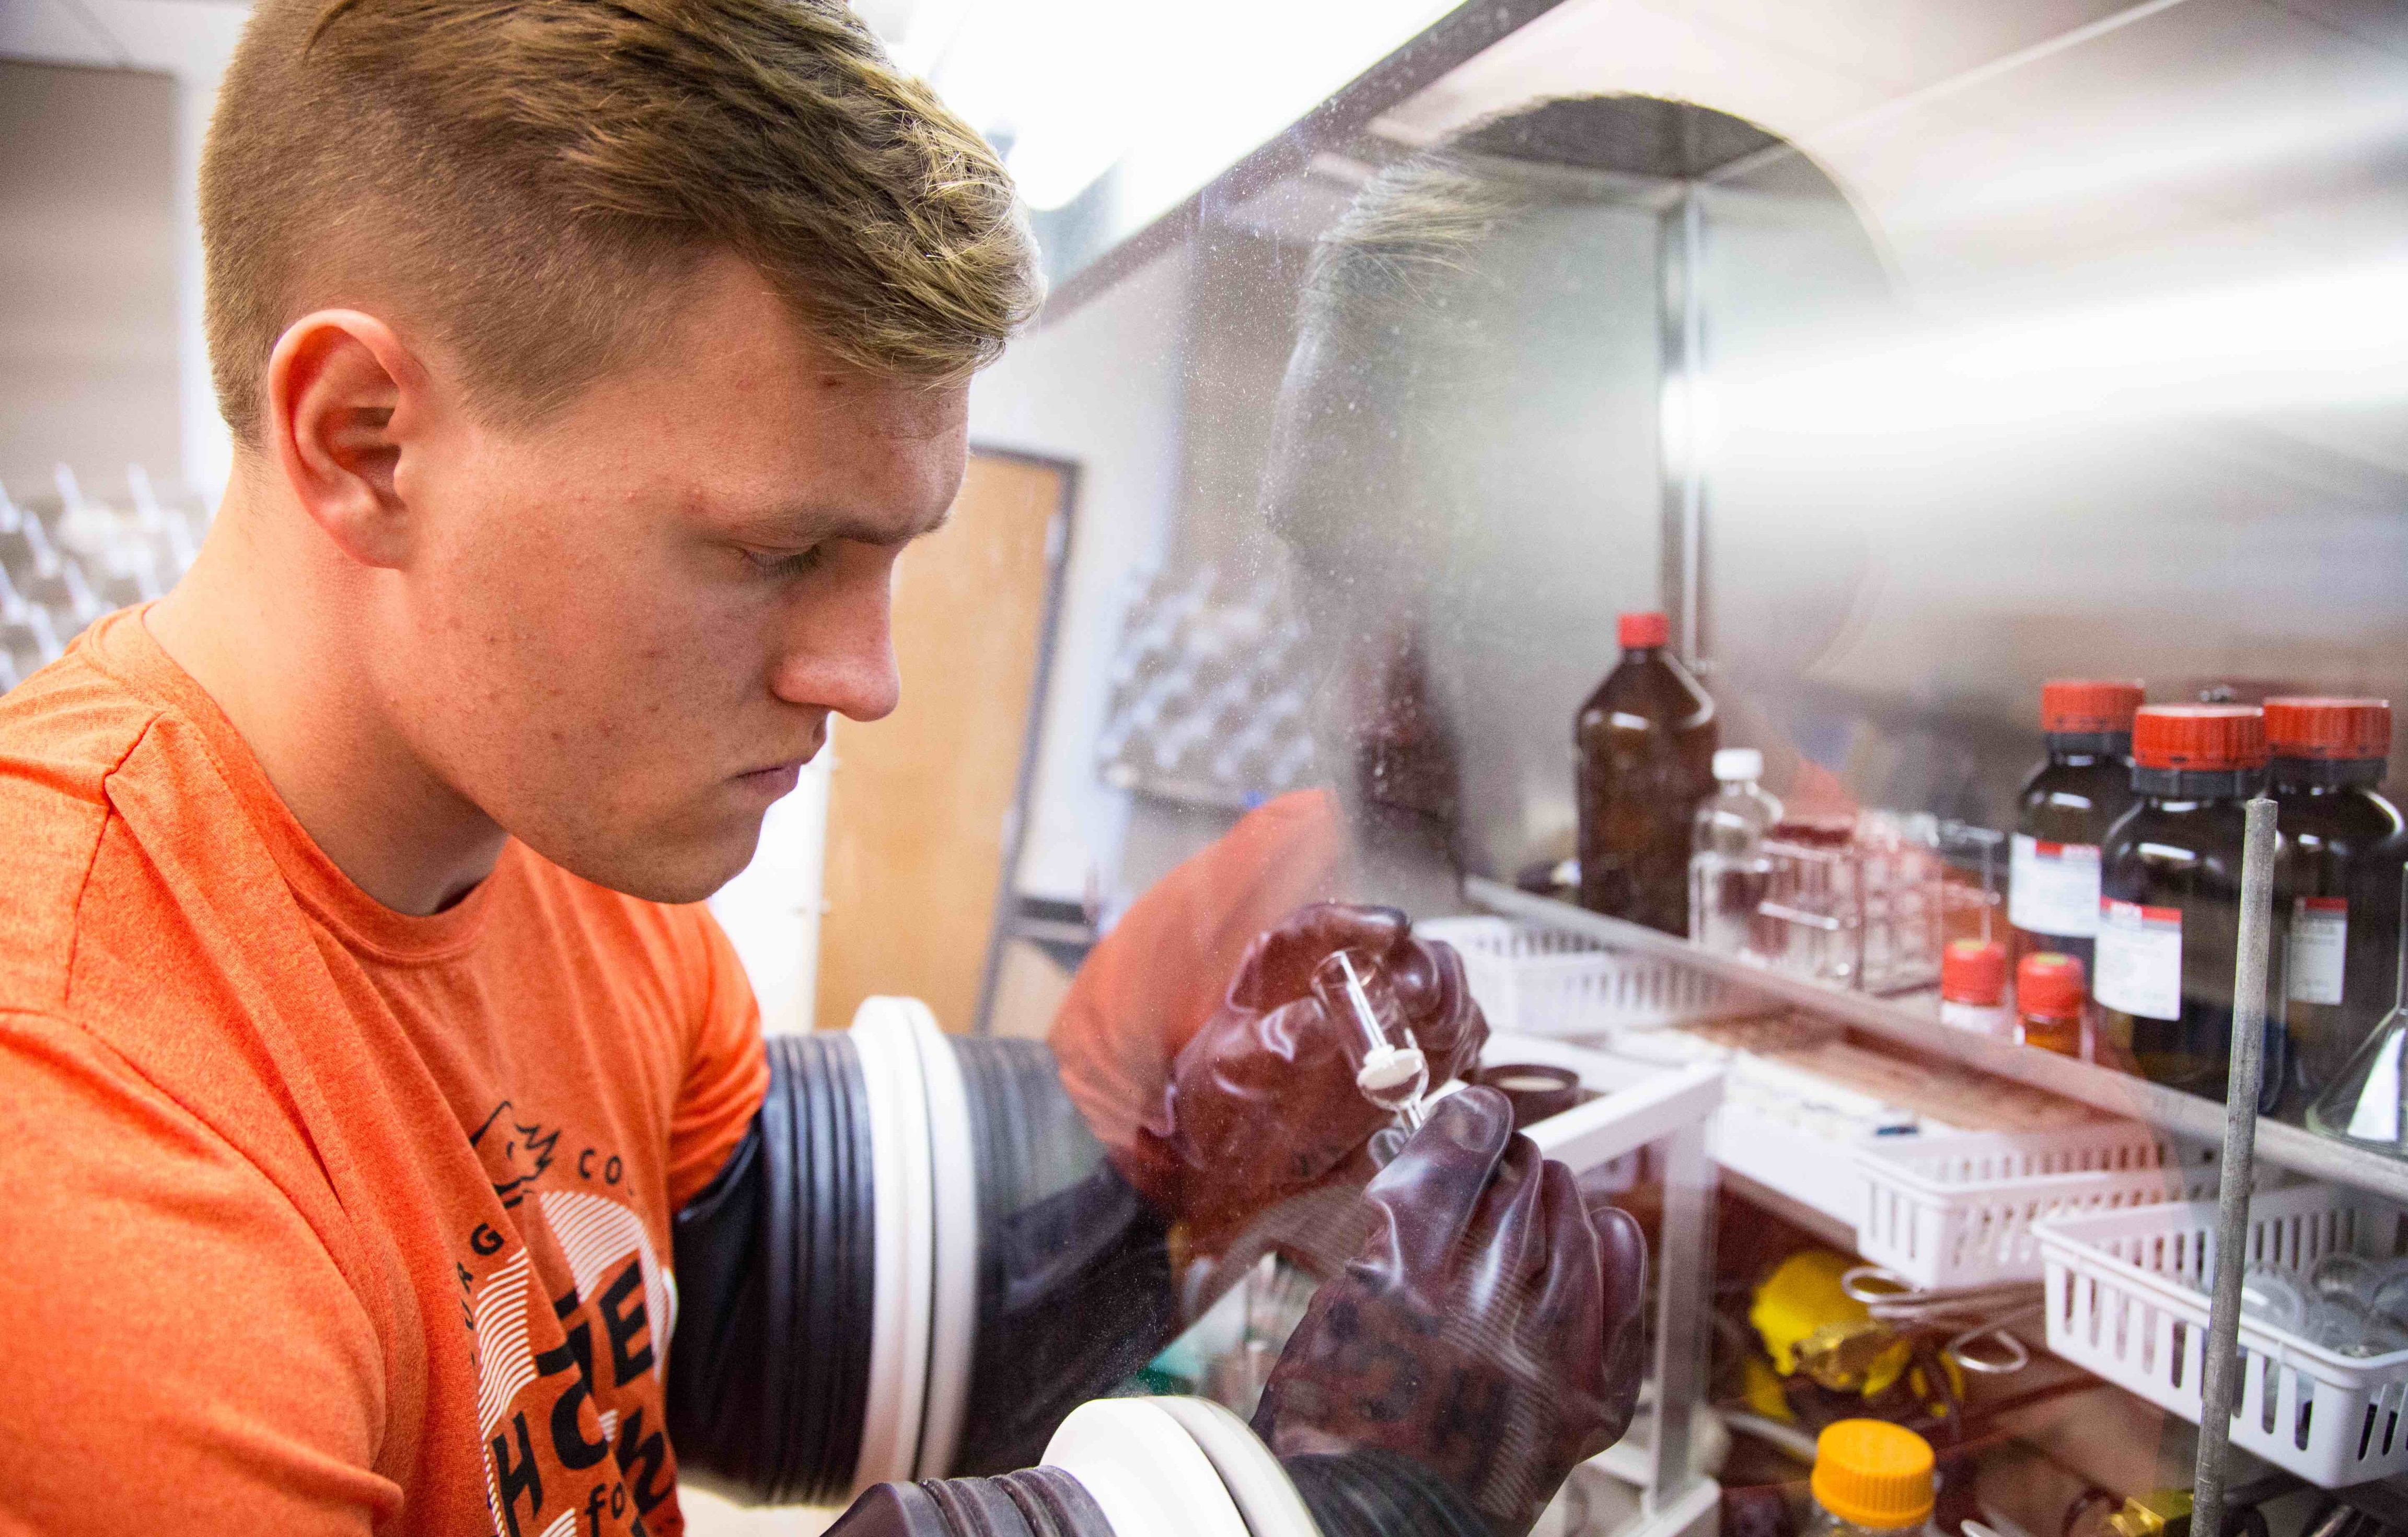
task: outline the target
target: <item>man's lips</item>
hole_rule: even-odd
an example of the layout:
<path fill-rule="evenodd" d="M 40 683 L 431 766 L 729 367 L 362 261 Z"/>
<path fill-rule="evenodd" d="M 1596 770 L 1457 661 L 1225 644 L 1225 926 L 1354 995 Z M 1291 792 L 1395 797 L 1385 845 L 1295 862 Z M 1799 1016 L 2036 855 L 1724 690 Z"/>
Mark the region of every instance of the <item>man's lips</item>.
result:
<path fill-rule="evenodd" d="M 794 789 L 803 767 L 816 758 L 826 741 L 824 727 L 804 752 L 793 758 L 760 768 L 740 773 L 733 776 L 735 783 L 747 789 L 772 790 L 781 795 Z"/>
<path fill-rule="evenodd" d="M 784 764 L 751 771 L 736 776 L 733 782 L 739 788 L 778 798 L 791 791 L 797 786 L 803 763 L 790 762 Z"/>

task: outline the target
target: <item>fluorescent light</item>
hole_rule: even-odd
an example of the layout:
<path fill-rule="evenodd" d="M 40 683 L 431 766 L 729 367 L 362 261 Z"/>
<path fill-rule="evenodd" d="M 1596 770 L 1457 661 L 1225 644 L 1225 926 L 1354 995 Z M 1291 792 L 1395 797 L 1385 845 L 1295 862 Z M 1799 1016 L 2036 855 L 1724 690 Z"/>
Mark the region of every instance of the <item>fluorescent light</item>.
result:
<path fill-rule="evenodd" d="M 989 136 L 1011 145 L 1006 161 L 1028 205 L 1042 211 L 1068 204 L 1119 164 L 1130 174 L 1132 198 L 1140 210 L 1165 207 L 1300 117 L 1338 87 L 1448 8 L 1448 0 L 1226 0 L 1213 7 L 1179 7 L 1118 0 L 927 0 L 928 12 L 915 13 L 898 57 L 924 68 L 947 101 Z"/>
<path fill-rule="evenodd" d="M 2168 417 L 2408 399 L 2408 263 L 2390 262 L 2249 285 L 2030 315 L 1920 336 L 1871 350 L 1716 372 L 1724 420 L 1786 434 L 1853 436 L 2068 419 Z"/>

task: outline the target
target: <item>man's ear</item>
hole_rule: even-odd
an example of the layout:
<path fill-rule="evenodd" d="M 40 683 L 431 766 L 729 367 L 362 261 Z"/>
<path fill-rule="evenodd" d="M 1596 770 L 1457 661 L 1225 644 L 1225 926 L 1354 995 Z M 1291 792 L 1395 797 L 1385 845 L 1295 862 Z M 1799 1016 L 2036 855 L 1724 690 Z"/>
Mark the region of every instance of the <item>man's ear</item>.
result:
<path fill-rule="evenodd" d="M 353 561 L 371 567 L 397 568 L 407 562 L 412 519 L 395 486 L 404 431 L 427 378 L 417 359 L 385 322 L 360 311 L 324 310 L 305 315 L 282 332 L 271 354 L 267 373 L 268 435 L 282 476 L 302 510 Z"/>

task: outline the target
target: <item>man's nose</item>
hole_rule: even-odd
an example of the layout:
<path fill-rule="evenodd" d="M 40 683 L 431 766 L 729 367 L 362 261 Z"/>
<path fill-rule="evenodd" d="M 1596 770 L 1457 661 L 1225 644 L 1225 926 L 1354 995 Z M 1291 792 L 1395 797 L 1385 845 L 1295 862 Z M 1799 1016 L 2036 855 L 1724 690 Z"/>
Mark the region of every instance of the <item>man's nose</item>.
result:
<path fill-rule="evenodd" d="M 773 692 L 788 703 L 830 709 L 858 722 L 875 721 L 892 713 L 899 704 L 901 685 L 892 642 L 888 582 L 882 578 L 862 584 L 838 600 L 815 603 L 789 627 L 787 648 L 773 680 Z"/>

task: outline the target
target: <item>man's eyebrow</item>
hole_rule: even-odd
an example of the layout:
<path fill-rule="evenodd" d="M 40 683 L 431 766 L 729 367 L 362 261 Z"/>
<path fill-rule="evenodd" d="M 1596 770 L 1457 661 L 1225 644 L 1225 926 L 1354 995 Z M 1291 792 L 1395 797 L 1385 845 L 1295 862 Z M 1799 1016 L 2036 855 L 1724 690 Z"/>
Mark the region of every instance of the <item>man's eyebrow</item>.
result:
<path fill-rule="evenodd" d="M 733 531 L 740 536 L 757 538 L 765 542 L 814 542 L 836 539 L 896 548 L 939 531 L 952 520 L 951 504 L 932 519 L 915 523 L 898 532 L 892 525 L 843 507 L 809 504 L 801 504 L 765 509 L 735 519 Z"/>

